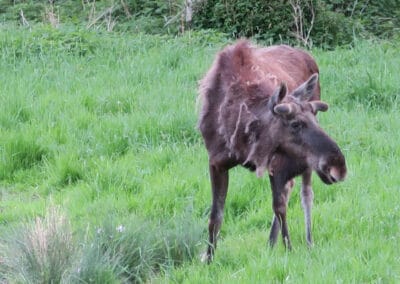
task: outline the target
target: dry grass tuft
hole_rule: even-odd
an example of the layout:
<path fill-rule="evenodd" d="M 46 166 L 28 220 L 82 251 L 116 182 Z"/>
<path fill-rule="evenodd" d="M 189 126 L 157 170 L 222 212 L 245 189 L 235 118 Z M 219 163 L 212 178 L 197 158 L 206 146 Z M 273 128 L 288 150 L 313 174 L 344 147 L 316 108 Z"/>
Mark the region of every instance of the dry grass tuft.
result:
<path fill-rule="evenodd" d="M 72 240 L 72 235 L 69 222 L 58 208 L 51 207 L 44 218 L 37 218 L 33 224 L 28 224 L 17 230 L 12 232 L 10 236 L 4 242 L 4 256 L 2 256 L 2 264 L 5 268 L 2 277 L 11 282 L 18 281 L 38 283 L 59 283 L 62 279 L 66 269 L 70 266 L 74 252 L 74 248 Z"/>

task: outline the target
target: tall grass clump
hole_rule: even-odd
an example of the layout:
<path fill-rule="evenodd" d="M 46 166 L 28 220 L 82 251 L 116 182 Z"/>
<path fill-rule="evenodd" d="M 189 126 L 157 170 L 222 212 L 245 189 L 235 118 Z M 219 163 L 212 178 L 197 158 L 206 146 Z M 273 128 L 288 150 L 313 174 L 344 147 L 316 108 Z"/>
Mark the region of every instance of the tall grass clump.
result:
<path fill-rule="evenodd" d="M 122 221 L 115 215 L 108 216 L 102 224 L 92 230 L 88 229 L 83 238 L 80 233 L 73 234 L 69 221 L 58 209 L 51 207 L 44 218 L 37 218 L 34 222 L 26 223 L 19 228 L 7 234 L 0 239 L 0 282 L 13 283 L 142 283 L 159 274 L 190 261 L 198 255 L 198 250 L 202 245 L 203 228 L 198 221 L 187 213 L 169 220 L 151 220 L 135 215 L 131 215 Z M 72 236 L 78 237 L 76 241 Z"/>
<path fill-rule="evenodd" d="M 9 235 L 5 240 L 1 240 L 1 245 L 3 257 L 3 269 L 0 269 L 1 277 L 10 283 L 60 283 L 73 258 L 75 248 L 72 241 L 72 234 L 69 222 L 59 209 L 54 208 L 50 208 L 47 214 L 44 218 L 36 218 L 35 222 L 31 224 L 26 224 Z"/>
<path fill-rule="evenodd" d="M 73 184 L 83 179 L 85 174 L 84 165 L 84 161 L 81 160 L 75 155 L 70 154 L 69 156 L 63 155 L 59 155 L 61 156 L 56 158 L 55 165 L 49 163 L 48 167 L 51 168 L 50 173 L 52 177 L 54 185 L 65 186 Z"/>
<path fill-rule="evenodd" d="M 37 137 L 33 137 L 32 133 L 11 133 L 0 138 L 0 153 L 1 157 L 0 164 L 0 179 L 11 178 L 16 171 L 29 169 L 42 162 L 49 154 L 48 150 L 44 146 L 40 144 Z"/>
<path fill-rule="evenodd" d="M 68 281 L 84 283 L 92 282 L 99 283 L 109 283 L 117 280 L 129 283 L 142 283 L 159 273 L 164 272 L 187 261 L 191 260 L 198 255 L 198 249 L 202 243 L 203 228 L 191 217 L 183 215 L 167 221 L 151 221 L 135 216 L 128 218 L 122 223 L 117 223 L 116 220 L 108 219 L 102 226 L 95 229 L 93 238 L 87 237 L 92 240 L 86 242 L 80 256 L 79 261 L 75 265 Z"/>

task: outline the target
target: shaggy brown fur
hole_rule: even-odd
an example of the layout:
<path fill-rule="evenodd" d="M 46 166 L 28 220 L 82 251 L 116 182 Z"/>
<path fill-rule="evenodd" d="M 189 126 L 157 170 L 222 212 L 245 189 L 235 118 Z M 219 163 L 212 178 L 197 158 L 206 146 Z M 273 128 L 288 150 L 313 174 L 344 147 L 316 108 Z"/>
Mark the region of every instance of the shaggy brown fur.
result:
<path fill-rule="evenodd" d="M 326 111 L 328 107 L 325 103 L 319 101 L 320 89 L 317 64 L 308 53 L 285 45 L 260 48 L 253 46 L 247 41 L 240 41 L 235 44 L 227 47 L 218 54 L 212 66 L 200 84 L 200 96 L 203 104 L 199 120 L 199 127 L 209 154 L 210 171 L 213 199 L 209 225 L 210 243 L 206 256 L 211 261 L 216 242 L 216 238 L 220 228 L 228 185 L 228 170 L 239 164 L 256 172 L 260 178 L 268 169 L 272 188 L 275 217 L 271 228 L 270 243 L 274 244 L 280 228 L 286 245 L 291 247 L 286 223 L 286 206 L 293 183 L 291 179 L 297 175 L 303 175 L 302 198 L 307 227 L 307 240 L 311 245 L 310 220 L 312 198 L 311 179 L 311 171 L 315 170 L 323 181 L 329 184 L 344 179 L 346 172 L 345 160 L 337 145 L 318 125 L 315 118 L 316 111 Z"/>
<path fill-rule="evenodd" d="M 256 116 L 260 112 L 263 105 L 267 103 L 274 90 L 282 83 L 286 84 L 289 93 L 309 78 L 312 74 L 319 72 L 314 59 L 306 52 L 284 45 L 265 48 L 258 48 L 253 46 L 247 41 L 241 41 L 234 45 L 226 47 L 218 56 L 210 70 L 201 82 L 200 87 L 200 95 L 203 102 L 203 106 L 199 122 L 199 127 L 205 138 L 207 149 L 212 152 L 222 150 L 214 145 L 223 144 L 229 149 L 230 155 L 235 157 L 242 163 L 251 160 L 250 154 L 252 149 L 242 144 L 250 144 L 255 137 L 248 135 L 250 127 L 257 127 Z M 311 99 L 317 101 L 320 97 L 320 87 L 318 82 Z"/>

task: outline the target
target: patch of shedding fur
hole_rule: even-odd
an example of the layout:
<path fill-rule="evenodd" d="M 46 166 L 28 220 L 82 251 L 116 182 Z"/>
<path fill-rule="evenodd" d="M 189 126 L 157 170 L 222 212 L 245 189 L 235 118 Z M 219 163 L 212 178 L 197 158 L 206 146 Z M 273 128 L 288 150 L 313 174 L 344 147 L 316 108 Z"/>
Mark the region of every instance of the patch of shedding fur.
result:
<path fill-rule="evenodd" d="M 240 106 L 239 114 L 236 122 L 236 126 L 234 131 L 230 138 L 230 145 L 229 145 L 232 151 L 235 147 L 237 138 L 241 120 L 242 120 L 242 114 L 244 110 L 245 107 L 247 112 L 247 108 L 246 104 L 242 103 Z"/>

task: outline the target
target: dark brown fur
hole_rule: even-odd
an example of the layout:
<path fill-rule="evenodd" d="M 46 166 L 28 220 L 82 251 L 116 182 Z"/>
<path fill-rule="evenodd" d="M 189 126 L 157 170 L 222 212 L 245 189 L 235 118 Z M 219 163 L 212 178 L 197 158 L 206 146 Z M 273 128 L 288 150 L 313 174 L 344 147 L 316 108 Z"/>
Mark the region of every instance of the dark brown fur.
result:
<path fill-rule="evenodd" d="M 345 160 L 336 143 L 318 126 L 315 117 L 316 111 L 326 111 L 327 105 L 320 101 L 320 86 L 318 80 L 319 71 L 316 62 L 308 53 L 285 45 L 262 48 L 253 47 L 248 41 L 240 41 L 235 44 L 227 47 L 218 54 L 212 66 L 200 84 L 200 98 L 203 104 L 199 120 L 199 127 L 209 154 L 209 162 L 213 199 L 209 224 L 209 245 L 206 256 L 211 262 L 223 216 L 223 210 L 228 187 L 228 170 L 238 164 L 256 172 L 258 176 L 262 176 L 266 170 L 269 174 L 273 196 L 273 206 L 275 214 L 270 235 L 270 243 L 274 245 L 280 229 L 286 245 L 290 248 L 290 243 L 286 220 L 286 207 L 295 176 L 303 175 L 302 194 L 302 201 L 305 213 L 307 233 L 307 242 L 311 245 L 311 208 L 312 204 L 311 171 L 315 170 L 323 181 L 328 184 L 344 179 L 346 172 Z"/>

